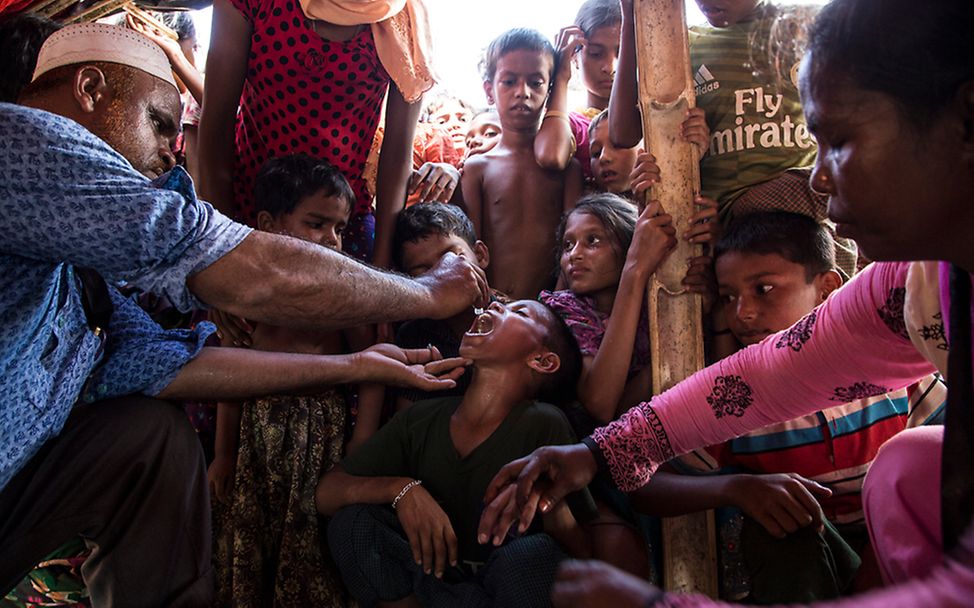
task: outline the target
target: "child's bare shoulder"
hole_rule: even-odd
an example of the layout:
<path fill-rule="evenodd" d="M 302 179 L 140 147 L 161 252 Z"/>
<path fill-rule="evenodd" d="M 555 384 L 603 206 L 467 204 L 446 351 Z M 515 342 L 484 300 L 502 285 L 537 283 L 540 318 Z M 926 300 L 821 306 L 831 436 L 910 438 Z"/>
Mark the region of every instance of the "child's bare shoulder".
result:
<path fill-rule="evenodd" d="M 486 154 L 479 154 L 470 157 L 464 161 L 463 172 L 462 179 L 467 179 L 469 174 L 471 178 L 482 176 L 485 169 L 489 162 Z"/>

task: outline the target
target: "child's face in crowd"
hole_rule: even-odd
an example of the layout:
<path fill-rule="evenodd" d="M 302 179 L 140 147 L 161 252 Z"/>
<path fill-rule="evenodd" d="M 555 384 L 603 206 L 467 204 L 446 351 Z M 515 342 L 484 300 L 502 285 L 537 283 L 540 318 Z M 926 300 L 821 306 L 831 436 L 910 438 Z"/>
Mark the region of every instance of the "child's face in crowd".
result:
<path fill-rule="evenodd" d="M 496 113 L 488 112 L 478 116 L 469 123 L 465 139 L 466 153 L 467 157 L 487 152 L 496 146 L 500 139 L 501 129 L 499 118 Z"/>
<path fill-rule="evenodd" d="M 327 196 L 323 190 L 300 200 L 293 212 L 273 217 L 266 211 L 261 211 L 258 215 L 258 227 L 262 230 L 290 236 L 333 249 L 340 249 L 342 244 L 342 236 L 350 215 L 350 205 L 344 198 L 336 196 Z"/>
<path fill-rule="evenodd" d="M 577 55 L 586 89 L 593 95 L 607 102 L 610 96 L 619 53 L 620 34 L 621 24 L 603 26 L 595 29 L 587 39 L 582 52 Z"/>
<path fill-rule="evenodd" d="M 600 219 L 588 213 L 577 212 L 571 214 L 567 219 L 560 260 L 560 268 L 569 289 L 575 294 L 591 296 L 598 300 L 600 295 L 614 294 L 621 276 L 623 255 Z"/>
<path fill-rule="evenodd" d="M 551 74 L 554 66 L 554 58 L 545 52 L 520 49 L 503 54 L 497 61 L 494 80 L 483 83 L 490 103 L 495 104 L 503 127 L 519 130 L 536 129 L 547 99 Z"/>
<path fill-rule="evenodd" d="M 629 191 L 631 187 L 630 175 L 636 163 L 638 148 L 615 148 L 609 139 L 608 128 L 608 120 L 602 120 L 593 131 L 590 143 L 591 165 L 592 172 L 599 188 L 605 191 L 617 194 Z"/>
<path fill-rule="evenodd" d="M 466 259 L 475 261 L 482 268 L 486 268 L 489 262 L 487 249 L 485 244 L 478 240 L 472 248 L 463 238 L 453 234 L 447 235 L 433 233 L 417 241 L 411 241 L 403 243 L 402 256 L 402 270 L 412 277 L 420 276 L 434 266 L 445 253 L 451 252 Z"/>
<path fill-rule="evenodd" d="M 445 129 L 450 136 L 455 148 L 459 150 L 463 150 L 468 125 L 471 119 L 472 115 L 471 111 L 462 105 L 456 100 L 450 99 L 439 108 L 431 117 L 431 122 Z"/>
<path fill-rule="evenodd" d="M 490 362 L 508 364 L 522 361 L 533 367 L 532 360 L 541 353 L 557 357 L 545 348 L 544 342 L 550 331 L 554 331 L 556 320 L 549 309 L 539 302 L 532 300 L 520 300 L 507 304 L 496 302 L 491 303 L 483 314 L 477 316 L 469 329 L 463 336 L 459 350 L 461 356 L 482 364 Z"/>
<path fill-rule="evenodd" d="M 752 19 L 757 8 L 765 0 L 697 0 L 697 5 L 713 27 L 724 28 Z"/>
<path fill-rule="evenodd" d="M 728 326 L 736 338 L 745 346 L 758 343 L 768 335 L 788 328 L 811 311 L 837 286 L 838 275 L 831 271 L 819 274 L 810 282 L 806 280 L 806 271 L 803 265 L 792 262 L 777 254 L 762 254 L 735 252 L 727 252 L 716 260 L 716 275 L 720 297 L 725 304 L 724 311 Z"/>

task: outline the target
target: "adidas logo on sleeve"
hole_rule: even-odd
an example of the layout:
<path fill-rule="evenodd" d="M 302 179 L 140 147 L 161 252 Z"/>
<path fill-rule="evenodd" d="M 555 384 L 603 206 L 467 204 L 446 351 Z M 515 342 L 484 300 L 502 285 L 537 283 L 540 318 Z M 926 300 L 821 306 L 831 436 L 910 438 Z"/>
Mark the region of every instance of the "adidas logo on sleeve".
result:
<path fill-rule="evenodd" d="M 719 83 L 704 63 L 698 69 L 694 75 L 694 80 L 696 84 L 695 92 L 698 97 L 714 91 L 720 88 L 720 81 Z"/>

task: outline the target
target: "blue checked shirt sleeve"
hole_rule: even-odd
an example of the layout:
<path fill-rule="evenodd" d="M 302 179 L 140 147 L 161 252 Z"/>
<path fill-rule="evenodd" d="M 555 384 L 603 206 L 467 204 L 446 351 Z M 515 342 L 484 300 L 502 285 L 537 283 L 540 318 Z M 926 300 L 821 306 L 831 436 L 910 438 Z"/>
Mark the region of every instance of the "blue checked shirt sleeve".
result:
<path fill-rule="evenodd" d="M 201 322 L 192 330 L 177 329 L 165 330 L 153 321 L 133 300 L 110 288 L 114 310 L 107 332 L 104 356 L 101 362 L 92 372 L 82 392 L 81 398 L 86 403 L 139 392 L 154 397 L 173 381 L 183 367 L 200 353 L 208 337 L 217 330 L 210 322 Z"/>
<path fill-rule="evenodd" d="M 37 260 L 69 263 L 98 270 L 109 282 L 125 281 L 147 291 L 166 296 L 182 311 L 202 305 L 185 286 L 187 278 L 210 265 L 238 245 L 251 230 L 230 220 L 196 197 L 189 176 L 179 167 L 153 183 L 133 169 L 123 157 L 77 123 L 51 113 L 0 103 L 0 139 L 6 143 L 0 150 L 0 247 L 5 252 Z"/>

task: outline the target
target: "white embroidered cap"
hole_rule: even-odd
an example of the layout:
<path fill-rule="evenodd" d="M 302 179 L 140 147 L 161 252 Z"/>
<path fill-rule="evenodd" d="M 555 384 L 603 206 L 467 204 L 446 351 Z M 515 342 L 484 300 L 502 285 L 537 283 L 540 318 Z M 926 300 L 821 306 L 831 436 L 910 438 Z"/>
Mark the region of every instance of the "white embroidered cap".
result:
<path fill-rule="evenodd" d="M 168 59 L 160 47 L 143 34 L 124 27 L 99 23 L 80 23 L 67 26 L 53 33 L 42 45 L 32 80 L 53 69 L 63 66 L 99 61 L 130 66 L 157 77 L 176 87 Z"/>

